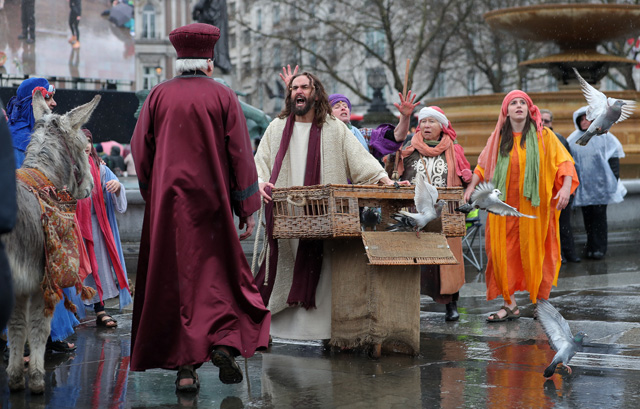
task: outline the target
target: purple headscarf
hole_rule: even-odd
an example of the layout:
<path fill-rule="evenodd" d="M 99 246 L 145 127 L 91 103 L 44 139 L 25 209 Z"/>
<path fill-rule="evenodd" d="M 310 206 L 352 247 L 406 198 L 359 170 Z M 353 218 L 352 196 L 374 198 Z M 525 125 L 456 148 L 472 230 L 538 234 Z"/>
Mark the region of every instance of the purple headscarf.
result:
<path fill-rule="evenodd" d="M 341 101 L 346 103 L 348 107 L 350 112 L 352 111 L 352 106 L 348 98 L 345 96 L 341 94 L 332 94 L 328 96 L 330 106 L 333 107 L 337 102 L 341 102 Z"/>

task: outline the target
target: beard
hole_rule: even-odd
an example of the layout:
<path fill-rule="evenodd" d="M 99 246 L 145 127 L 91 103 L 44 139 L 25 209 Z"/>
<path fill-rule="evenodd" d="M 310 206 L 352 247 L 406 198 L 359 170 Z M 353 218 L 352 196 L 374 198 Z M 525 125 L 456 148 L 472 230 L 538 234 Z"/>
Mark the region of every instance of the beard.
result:
<path fill-rule="evenodd" d="M 308 99 L 302 96 L 292 99 L 290 104 L 291 112 L 296 116 L 304 116 L 310 111 L 314 104 L 314 95 L 311 95 Z M 304 99 L 304 105 L 300 106 L 296 104 L 299 99 Z"/>

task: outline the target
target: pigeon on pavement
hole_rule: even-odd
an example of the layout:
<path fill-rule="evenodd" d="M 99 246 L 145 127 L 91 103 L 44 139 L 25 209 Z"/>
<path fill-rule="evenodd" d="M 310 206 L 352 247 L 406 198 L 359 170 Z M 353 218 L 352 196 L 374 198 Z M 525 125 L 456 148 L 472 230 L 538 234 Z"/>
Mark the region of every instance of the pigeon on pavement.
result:
<path fill-rule="evenodd" d="M 365 206 L 361 210 L 360 214 L 361 228 L 363 232 L 367 228 L 373 229 L 375 231 L 379 222 L 380 224 L 382 219 L 381 214 L 381 209 L 376 207 L 370 207 Z"/>
<path fill-rule="evenodd" d="M 587 335 L 580 330 L 574 337 L 567 322 L 557 310 L 546 300 L 538 299 L 536 308 L 538 321 L 540 322 L 549 341 L 551 348 L 557 352 L 549 366 L 544 370 L 544 377 L 547 379 L 551 378 L 555 372 L 557 365 L 561 363 L 565 366 L 570 375 L 572 371 L 568 364 L 572 357 L 578 352 L 582 350 L 583 339 Z"/>
<path fill-rule="evenodd" d="M 471 204 L 464 204 L 454 210 L 464 213 L 468 213 L 475 208 L 478 208 L 497 215 L 506 216 L 524 217 L 531 218 L 536 218 L 535 216 L 523 214 L 513 207 L 501 201 L 499 197 L 501 194 L 500 190 L 496 189 L 491 182 L 484 182 L 477 185 L 471 197 Z"/>
<path fill-rule="evenodd" d="M 417 213 L 412 213 L 402 210 L 390 216 L 398 222 L 389 226 L 388 231 L 415 231 L 418 238 L 420 230 L 426 226 L 431 221 L 440 217 L 443 208 L 446 202 L 443 200 L 438 200 L 438 190 L 426 180 L 426 176 L 419 172 L 416 180 L 414 200 Z"/>
<path fill-rule="evenodd" d="M 581 85 L 583 93 L 588 103 L 588 107 L 586 113 L 586 117 L 589 121 L 593 121 L 586 132 L 575 142 L 580 145 L 585 146 L 594 135 L 601 135 L 607 133 L 613 124 L 620 122 L 628 118 L 633 112 L 636 102 L 631 100 L 624 100 L 612 98 L 607 98 L 605 94 L 597 90 L 583 79 L 575 68 L 573 69 Z"/>

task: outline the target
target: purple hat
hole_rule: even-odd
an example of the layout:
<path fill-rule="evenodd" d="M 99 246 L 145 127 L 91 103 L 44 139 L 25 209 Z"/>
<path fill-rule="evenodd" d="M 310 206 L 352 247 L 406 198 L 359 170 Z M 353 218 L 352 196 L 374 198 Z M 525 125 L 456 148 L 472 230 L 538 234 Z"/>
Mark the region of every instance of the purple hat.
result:
<path fill-rule="evenodd" d="M 198 23 L 194 23 L 174 29 L 169 35 L 169 39 L 176 50 L 178 59 L 213 59 L 214 55 L 214 47 L 220 36 L 220 29 L 210 24 Z"/>
<path fill-rule="evenodd" d="M 341 102 L 341 101 L 346 103 L 348 107 L 350 112 L 351 112 L 352 108 L 352 106 L 348 98 L 345 96 L 341 94 L 332 94 L 328 97 L 330 105 L 332 108 L 337 102 Z"/>

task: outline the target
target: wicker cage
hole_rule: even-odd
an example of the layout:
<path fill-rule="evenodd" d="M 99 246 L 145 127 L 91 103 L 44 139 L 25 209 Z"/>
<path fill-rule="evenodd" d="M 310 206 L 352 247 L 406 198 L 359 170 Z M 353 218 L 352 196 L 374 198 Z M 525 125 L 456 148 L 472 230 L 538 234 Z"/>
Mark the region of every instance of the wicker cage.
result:
<path fill-rule="evenodd" d="M 272 195 L 274 206 L 273 214 L 274 220 L 274 238 L 322 239 L 361 236 L 360 207 L 380 207 L 382 218 L 381 227 L 392 221 L 391 215 L 401 209 L 413 206 L 414 187 L 400 187 L 365 185 L 342 185 L 330 184 L 284 188 L 274 188 Z M 425 227 L 426 231 L 437 232 L 452 237 L 465 235 L 465 215 L 454 211 L 463 201 L 463 190 L 459 187 L 453 188 L 438 188 L 439 198 L 446 201 L 441 218 L 433 221 Z"/>

